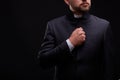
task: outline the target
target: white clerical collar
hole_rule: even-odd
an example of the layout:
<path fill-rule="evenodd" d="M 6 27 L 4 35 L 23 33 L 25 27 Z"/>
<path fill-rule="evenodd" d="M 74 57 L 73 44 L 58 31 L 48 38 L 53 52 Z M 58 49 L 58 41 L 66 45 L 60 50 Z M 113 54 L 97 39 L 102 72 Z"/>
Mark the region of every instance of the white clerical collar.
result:
<path fill-rule="evenodd" d="M 83 16 L 81 15 L 74 14 L 74 18 L 81 18 Z"/>

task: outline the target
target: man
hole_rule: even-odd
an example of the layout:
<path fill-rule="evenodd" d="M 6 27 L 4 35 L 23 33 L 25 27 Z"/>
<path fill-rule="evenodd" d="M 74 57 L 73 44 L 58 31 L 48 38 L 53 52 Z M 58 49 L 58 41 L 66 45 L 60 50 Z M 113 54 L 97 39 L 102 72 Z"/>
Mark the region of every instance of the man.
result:
<path fill-rule="evenodd" d="M 64 0 L 67 5 L 69 6 L 69 10 L 67 14 L 66 15 L 55 19 L 48 22 L 47 27 L 47 29 L 45 35 L 44 40 L 41 46 L 40 50 L 38 54 L 38 58 L 40 62 L 40 65 L 44 68 L 51 67 L 55 67 L 55 80 L 111 80 L 111 66 L 110 61 L 109 50 L 107 47 L 108 44 L 106 38 L 108 39 L 106 34 L 109 27 L 110 27 L 110 23 L 106 20 L 99 18 L 93 15 L 89 14 L 89 12 L 91 5 L 91 0 Z"/>

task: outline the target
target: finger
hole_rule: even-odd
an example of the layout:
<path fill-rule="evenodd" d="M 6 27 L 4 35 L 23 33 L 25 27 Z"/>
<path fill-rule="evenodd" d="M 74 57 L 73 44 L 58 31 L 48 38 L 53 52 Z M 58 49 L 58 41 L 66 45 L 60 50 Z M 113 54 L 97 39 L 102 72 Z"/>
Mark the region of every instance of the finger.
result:
<path fill-rule="evenodd" d="M 83 33 L 84 32 L 80 31 L 79 30 L 78 35 L 82 35 Z"/>
<path fill-rule="evenodd" d="M 87 37 L 83 34 L 80 36 L 85 37 Z"/>
<path fill-rule="evenodd" d="M 78 28 L 83 31 L 83 28 L 82 27 Z"/>
<path fill-rule="evenodd" d="M 84 35 L 82 35 L 82 39 L 83 41 L 86 40 L 86 36 Z"/>
<path fill-rule="evenodd" d="M 84 34 L 85 36 L 85 32 L 83 31 L 79 31 L 78 34 L 80 35 Z"/>
<path fill-rule="evenodd" d="M 83 31 L 80 32 L 85 35 L 85 32 Z"/>
<path fill-rule="evenodd" d="M 85 39 L 87 38 L 83 38 L 83 41 L 87 40 Z"/>
<path fill-rule="evenodd" d="M 83 29 L 82 28 L 78 28 L 77 27 L 78 31 L 83 31 Z"/>

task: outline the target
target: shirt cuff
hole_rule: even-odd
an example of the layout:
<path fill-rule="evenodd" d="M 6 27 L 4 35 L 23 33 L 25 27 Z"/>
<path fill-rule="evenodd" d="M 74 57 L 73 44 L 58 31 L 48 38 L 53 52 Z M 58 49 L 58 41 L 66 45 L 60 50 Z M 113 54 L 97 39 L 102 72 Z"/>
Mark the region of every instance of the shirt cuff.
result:
<path fill-rule="evenodd" d="M 74 47 L 70 40 L 68 38 L 66 41 L 68 46 L 70 50 L 70 53 L 74 48 Z"/>

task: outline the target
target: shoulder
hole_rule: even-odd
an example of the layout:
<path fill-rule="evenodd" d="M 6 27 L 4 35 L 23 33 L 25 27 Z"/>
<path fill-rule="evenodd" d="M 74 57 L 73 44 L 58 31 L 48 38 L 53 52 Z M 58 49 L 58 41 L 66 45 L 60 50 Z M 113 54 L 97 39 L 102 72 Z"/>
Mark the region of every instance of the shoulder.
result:
<path fill-rule="evenodd" d="M 63 16 L 61 16 L 48 21 L 48 24 L 56 24 L 57 22 L 57 24 L 61 22 L 65 21 L 66 17 L 65 15 Z"/>
<path fill-rule="evenodd" d="M 66 16 L 65 15 L 63 16 L 57 17 L 48 21 L 47 24 L 47 29 L 51 30 L 53 32 L 63 27 L 60 26 L 63 26 L 66 22 Z"/>
<path fill-rule="evenodd" d="M 110 27 L 110 22 L 107 20 L 103 18 L 93 15 L 91 15 L 91 20 L 94 25 L 98 27 L 97 28 L 105 30 L 109 27 Z"/>
<path fill-rule="evenodd" d="M 105 24 L 109 24 L 111 23 L 107 20 L 103 18 L 93 15 L 91 15 L 92 21 L 93 19 L 96 23 Z"/>
<path fill-rule="evenodd" d="M 48 27 L 54 30 L 61 28 L 63 28 L 60 26 L 64 26 L 66 24 L 67 20 L 65 15 L 63 16 L 57 17 L 53 19 L 48 21 L 47 23 L 47 27 Z"/>

